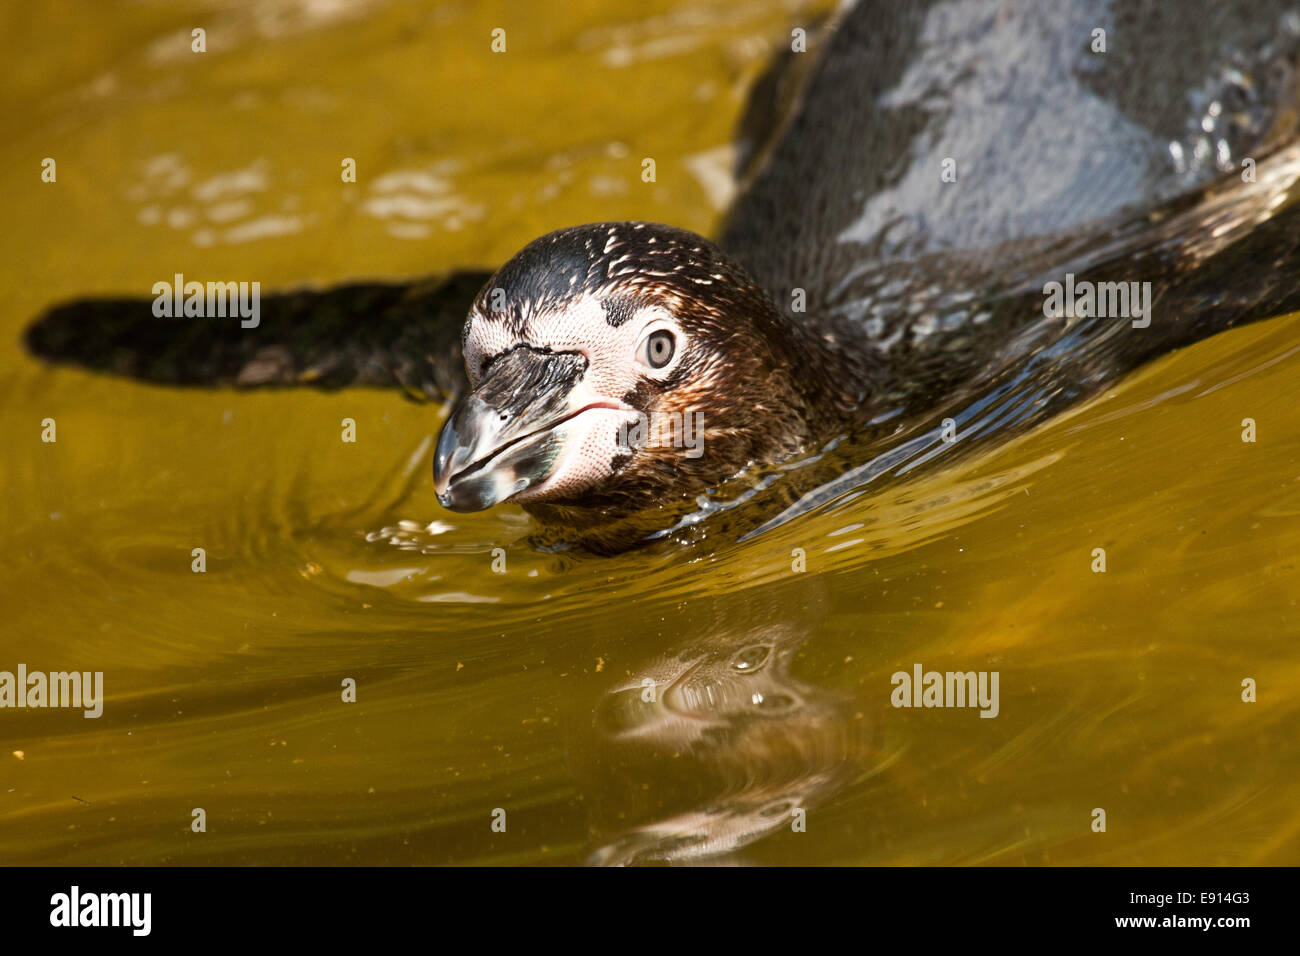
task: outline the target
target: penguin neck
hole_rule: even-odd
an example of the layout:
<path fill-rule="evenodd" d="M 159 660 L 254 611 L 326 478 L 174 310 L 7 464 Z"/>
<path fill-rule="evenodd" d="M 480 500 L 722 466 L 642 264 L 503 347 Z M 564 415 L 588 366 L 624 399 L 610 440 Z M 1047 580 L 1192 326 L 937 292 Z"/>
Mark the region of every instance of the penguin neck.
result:
<path fill-rule="evenodd" d="M 798 393 L 808 428 L 807 440 L 816 440 L 828 431 L 853 419 L 874 391 L 868 339 L 861 328 L 830 313 L 802 313 L 778 309 L 768 299 L 786 340 L 792 381 Z"/>

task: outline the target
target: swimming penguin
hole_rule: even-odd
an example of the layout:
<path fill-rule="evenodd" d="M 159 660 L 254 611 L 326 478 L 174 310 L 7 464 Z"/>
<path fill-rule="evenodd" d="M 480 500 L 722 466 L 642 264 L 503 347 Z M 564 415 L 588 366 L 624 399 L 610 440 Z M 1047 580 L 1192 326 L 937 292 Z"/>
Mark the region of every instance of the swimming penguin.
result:
<path fill-rule="evenodd" d="M 27 332 L 35 354 L 159 381 L 238 385 L 396 385 L 430 398 L 463 393 L 438 438 L 432 470 L 439 501 L 461 512 L 514 500 L 565 539 L 611 549 L 679 526 L 703 494 L 738 480 L 757 490 L 785 477 L 778 499 L 788 510 L 808 507 L 885 472 L 1024 428 L 1101 389 L 1146 360 L 1230 327 L 1300 308 L 1300 153 L 1295 66 L 1300 45 L 1300 15 L 1286 2 L 1188 2 L 1174 11 L 1158 0 L 951 0 L 902 4 L 864 0 L 838 14 L 803 53 L 784 54 L 759 83 L 741 125 L 739 192 L 717 243 L 669 225 L 610 221 L 560 229 L 531 242 L 493 274 L 459 274 L 414 285 L 368 285 L 266 298 L 258 332 L 214 342 L 202 322 L 181 333 L 142 314 L 148 302 L 82 302 L 52 310 Z"/>

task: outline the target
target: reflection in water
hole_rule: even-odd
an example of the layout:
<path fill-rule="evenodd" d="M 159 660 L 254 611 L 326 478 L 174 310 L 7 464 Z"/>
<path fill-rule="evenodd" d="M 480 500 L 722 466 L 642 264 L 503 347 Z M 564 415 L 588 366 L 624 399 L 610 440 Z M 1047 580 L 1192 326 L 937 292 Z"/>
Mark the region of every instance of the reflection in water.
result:
<path fill-rule="evenodd" d="M 791 673 L 792 664 L 822 615 L 804 605 L 780 615 L 775 600 L 759 601 L 753 593 L 744 593 L 712 606 L 713 620 L 738 619 L 737 611 L 764 603 L 772 616 L 763 626 L 699 632 L 607 688 L 594 710 L 594 763 L 600 767 L 599 810 L 595 815 L 596 847 L 588 861 L 602 866 L 654 861 L 689 862 L 724 856 L 779 830 L 803 831 L 807 814 L 856 774 L 867 757 L 869 722 L 848 697 L 802 681 Z"/>

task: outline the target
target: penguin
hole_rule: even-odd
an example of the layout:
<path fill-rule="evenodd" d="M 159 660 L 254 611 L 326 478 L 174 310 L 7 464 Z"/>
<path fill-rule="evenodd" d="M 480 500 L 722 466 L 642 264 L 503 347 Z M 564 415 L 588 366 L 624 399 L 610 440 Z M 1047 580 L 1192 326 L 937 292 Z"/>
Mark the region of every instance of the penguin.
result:
<path fill-rule="evenodd" d="M 805 54 L 784 54 L 760 82 L 740 127 L 738 190 L 716 242 L 668 224 L 606 221 L 562 228 L 534 240 L 498 269 L 398 284 L 283 293 L 263 301 L 264 320 L 254 333 L 214 340 L 206 326 L 149 323 L 140 300 L 80 302 L 53 309 L 26 332 L 35 355 L 170 384 L 239 386 L 399 386 L 411 397 L 456 402 L 437 439 L 432 472 L 438 501 L 462 513 L 515 501 L 552 537 L 612 551 L 683 528 L 701 499 L 724 487 L 761 488 L 784 477 L 778 516 L 760 508 L 744 522 L 753 535 L 874 479 L 1005 439 L 1100 391 L 1149 360 L 1226 329 L 1300 308 L 1296 64 L 1300 17 L 1288 2 L 1189 2 L 1175 11 L 1154 0 L 952 0 L 906 4 L 862 0 L 835 15 Z"/>

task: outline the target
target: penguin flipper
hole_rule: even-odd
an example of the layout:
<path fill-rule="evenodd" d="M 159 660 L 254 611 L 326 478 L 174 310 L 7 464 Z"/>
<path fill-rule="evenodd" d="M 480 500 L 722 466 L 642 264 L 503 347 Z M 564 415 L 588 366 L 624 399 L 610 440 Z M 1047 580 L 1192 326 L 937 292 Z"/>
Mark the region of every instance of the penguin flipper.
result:
<path fill-rule="evenodd" d="M 299 289 L 261 297 L 255 325 L 235 317 L 156 317 L 153 300 L 145 298 L 89 298 L 53 306 L 24 331 L 24 344 L 33 355 L 50 362 L 174 386 L 240 388 L 306 386 L 328 389 L 356 386 L 399 388 L 415 400 L 450 400 L 466 389 L 459 334 L 473 301 L 491 273 L 468 271 L 411 283 L 354 283 L 321 290 Z"/>

